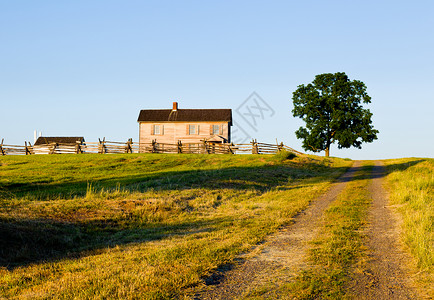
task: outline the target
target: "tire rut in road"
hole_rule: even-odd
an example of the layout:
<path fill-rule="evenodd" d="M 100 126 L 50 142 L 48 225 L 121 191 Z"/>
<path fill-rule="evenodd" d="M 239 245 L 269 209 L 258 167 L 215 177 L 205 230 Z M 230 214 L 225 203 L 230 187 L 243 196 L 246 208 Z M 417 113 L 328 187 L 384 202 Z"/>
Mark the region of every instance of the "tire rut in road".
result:
<path fill-rule="evenodd" d="M 351 168 L 333 184 L 329 191 L 311 203 L 309 207 L 294 218 L 294 223 L 270 237 L 261 247 L 257 249 L 259 253 L 250 258 L 245 258 L 249 255 L 241 256 L 236 260 L 234 265 L 229 266 L 226 270 L 221 270 L 215 273 L 206 280 L 207 285 L 206 288 L 196 294 L 194 299 L 236 299 L 245 296 L 251 291 L 259 287 L 265 283 L 269 283 L 274 281 L 276 285 L 290 281 L 303 269 L 308 266 L 307 254 L 309 247 L 309 243 L 317 234 L 321 224 L 324 212 L 327 208 L 337 197 L 345 187 L 347 182 L 351 180 L 359 165 L 358 161 Z"/>
<path fill-rule="evenodd" d="M 366 245 L 368 249 L 368 261 L 362 270 L 353 275 L 352 281 L 349 289 L 356 299 L 420 299 L 410 287 L 408 280 L 408 272 L 405 271 L 405 266 L 411 258 L 403 251 L 399 243 L 399 230 L 396 218 L 394 214 L 388 206 L 388 196 L 382 185 L 385 174 L 385 169 L 380 162 L 376 162 L 372 172 L 372 183 L 370 184 L 369 189 L 373 202 L 369 212 L 368 220 L 369 224 L 366 230 Z"/>

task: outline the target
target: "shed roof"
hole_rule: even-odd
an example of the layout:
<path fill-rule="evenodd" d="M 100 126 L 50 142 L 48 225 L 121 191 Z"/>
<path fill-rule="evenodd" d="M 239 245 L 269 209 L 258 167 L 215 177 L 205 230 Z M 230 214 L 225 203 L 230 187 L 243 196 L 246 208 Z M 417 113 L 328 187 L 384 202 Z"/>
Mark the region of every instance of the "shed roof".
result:
<path fill-rule="evenodd" d="M 39 137 L 36 141 L 34 145 L 43 145 L 52 143 L 67 144 L 75 144 L 78 142 L 84 142 L 84 137 Z"/>
<path fill-rule="evenodd" d="M 175 110 L 169 109 L 156 109 L 154 110 L 141 110 L 138 118 L 138 122 L 196 122 L 221 121 L 228 122 L 232 123 L 232 114 L 231 109 L 179 109 Z"/>
<path fill-rule="evenodd" d="M 210 138 L 206 140 L 209 142 L 227 142 L 227 139 L 224 137 L 219 135 L 215 135 Z"/>

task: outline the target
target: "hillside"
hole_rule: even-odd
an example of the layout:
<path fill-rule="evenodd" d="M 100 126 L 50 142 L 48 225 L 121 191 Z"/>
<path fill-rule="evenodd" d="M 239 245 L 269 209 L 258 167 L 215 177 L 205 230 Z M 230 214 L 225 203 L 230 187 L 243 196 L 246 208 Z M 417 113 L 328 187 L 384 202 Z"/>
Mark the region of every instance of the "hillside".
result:
<path fill-rule="evenodd" d="M 332 180 L 344 172 L 351 162 L 339 159 L 297 158 L 290 160 L 284 156 L 166 155 L 77 155 L 0 157 L 0 201 L 1 296 L 9 298 L 14 296 L 40 298 L 56 295 L 60 298 L 110 297 L 133 298 L 138 297 L 165 298 L 189 293 L 190 288 L 202 282 L 203 278 L 219 266 L 231 261 L 239 253 L 247 250 L 283 225 L 291 222 L 292 216 L 306 207 L 310 201 L 327 189 Z"/>
<path fill-rule="evenodd" d="M 344 177 L 334 183 L 354 162 L 348 160 L 307 156 L 294 158 L 283 152 L 279 155 L 180 155 L 158 154 L 14 156 L 0 157 L 0 298 L 64 299 L 79 298 L 161 299 L 191 297 L 216 278 L 221 270 L 227 270 L 240 253 L 248 253 L 256 245 L 262 245 L 273 234 L 302 218 L 309 203 L 322 203 L 318 199 L 337 184 L 342 185 L 343 191 L 333 198 L 329 208 L 316 217 L 322 222 L 310 226 L 322 234 L 311 242 L 314 250 L 303 250 L 312 254 L 310 265 L 317 266 L 300 273 L 290 285 L 284 282 L 264 282 L 249 294 L 252 299 L 263 293 L 282 293 L 308 299 L 313 296 L 348 295 L 348 286 L 366 258 L 363 231 L 367 223 L 372 200 L 367 189 L 375 178 L 385 178 L 385 186 L 390 192 L 391 203 L 403 217 L 402 236 L 413 259 L 419 287 L 429 296 L 433 270 L 433 232 L 432 227 L 433 159 L 405 159 L 384 161 L 386 174 L 380 177 L 372 173 L 374 162 L 363 162 L 362 167 L 353 167 L 354 178 Z"/>

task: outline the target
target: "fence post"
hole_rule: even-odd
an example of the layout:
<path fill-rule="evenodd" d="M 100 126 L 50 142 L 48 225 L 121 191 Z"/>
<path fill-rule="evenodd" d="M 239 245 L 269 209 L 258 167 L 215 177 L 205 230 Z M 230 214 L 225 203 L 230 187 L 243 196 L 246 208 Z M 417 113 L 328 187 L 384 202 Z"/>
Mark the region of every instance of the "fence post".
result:
<path fill-rule="evenodd" d="M 80 154 L 83 153 L 81 147 L 81 142 L 77 141 L 76 142 L 76 147 L 75 145 L 76 154 Z"/>
<path fill-rule="evenodd" d="M 103 154 L 106 153 L 105 138 L 105 136 L 102 141 L 99 139 L 98 138 L 99 142 L 98 151 L 99 154 Z"/>
<path fill-rule="evenodd" d="M 132 153 L 132 148 L 131 146 L 132 142 L 132 138 L 131 138 L 126 142 L 126 146 L 125 149 L 126 153 Z"/>
<path fill-rule="evenodd" d="M 156 140 L 152 140 L 152 153 L 157 153 L 157 149 Z"/>
<path fill-rule="evenodd" d="M 181 140 L 178 140 L 177 150 L 178 154 L 182 153 L 182 144 Z"/>
<path fill-rule="evenodd" d="M 228 154 L 234 154 L 234 151 L 232 147 L 235 145 L 232 143 L 228 144 L 227 143 L 228 150 Z"/>
<path fill-rule="evenodd" d="M 2 141 L 0 145 L 0 152 L 2 156 L 6 155 L 4 149 L 3 150 L 3 145 L 4 139 L 2 139 Z"/>
<path fill-rule="evenodd" d="M 27 155 L 31 155 L 32 154 L 30 149 L 29 149 L 31 146 L 30 142 L 28 147 L 27 144 L 27 142 L 25 142 L 25 154 Z"/>
<path fill-rule="evenodd" d="M 283 148 L 284 145 L 282 141 L 279 145 L 278 143 L 278 152 L 280 152 L 284 149 Z"/>
<path fill-rule="evenodd" d="M 206 154 L 210 154 L 211 152 L 210 145 L 208 141 L 206 140 L 204 140 L 204 151 Z"/>
<path fill-rule="evenodd" d="M 257 144 L 256 140 L 252 139 L 252 154 L 259 154 L 258 144 Z"/>
<path fill-rule="evenodd" d="M 28 142 L 29 146 L 28 148 L 29 150 L 30 155 L 31 154 L 35 154 L 34 151 L 33 146 L 35 145 L 32 146 L 30 142 Z"/>
<path fill-rule="evenodd" d="M 57 146 L 57 143 L 51 143 L 50 145 L 52 146 L 52 150 L 51 148 L 49 154 L 55 154 L 55 150 Z"/>

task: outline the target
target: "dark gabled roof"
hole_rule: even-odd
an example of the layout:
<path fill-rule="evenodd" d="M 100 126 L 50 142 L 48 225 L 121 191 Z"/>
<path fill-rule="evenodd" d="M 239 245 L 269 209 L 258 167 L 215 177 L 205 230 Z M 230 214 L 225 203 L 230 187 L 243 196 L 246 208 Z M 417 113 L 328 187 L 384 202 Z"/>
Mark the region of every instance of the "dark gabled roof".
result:
<path fill-rule="evenodd" d="M 138 122 L 196 122 L 221 121 L 228 122 L 232 123 L 232 116 L 231 109 L 179 109 L 175 111 L 168 109 L 161 109 L 159 110 L 141 110 L 138 118 Z"/>
<path fill-rule="evenodd" d="M 84 137 L 39 137 L 35 143 L 34 145 L 43 145 L 52 143 L 67 144 L 75 144 L 78 142 L 84 142 Z"/>

